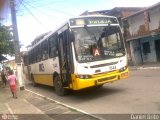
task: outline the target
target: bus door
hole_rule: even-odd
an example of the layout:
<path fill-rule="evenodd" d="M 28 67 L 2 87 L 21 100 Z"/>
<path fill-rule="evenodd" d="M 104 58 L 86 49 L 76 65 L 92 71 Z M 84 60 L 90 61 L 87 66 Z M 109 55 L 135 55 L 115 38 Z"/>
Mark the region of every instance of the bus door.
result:
<path fill-rule="evenodd" d="M 60 68 L 60 72 L 62 83 L 64 87 L 68 87 L 70 82 L 71 82 L 71 67 L 70 60 L 71 58 L 70 51 L 69 36 L 68 38 L 69 33 L 68 29 L 64 31 L 58 35 L 59 41 L 59 58 Z"/>

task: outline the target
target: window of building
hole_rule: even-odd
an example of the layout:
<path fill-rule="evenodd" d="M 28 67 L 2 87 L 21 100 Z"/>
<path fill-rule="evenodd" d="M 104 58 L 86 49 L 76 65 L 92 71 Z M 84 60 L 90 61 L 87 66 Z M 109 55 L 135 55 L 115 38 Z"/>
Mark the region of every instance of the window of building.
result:
<path fill-rule="evenodd" d="M 152 52 L 150 50 L 150 46 L 149 42 L 146 42 L 142 44 L 143 48 L 143 53 L 146 54 Z"/>

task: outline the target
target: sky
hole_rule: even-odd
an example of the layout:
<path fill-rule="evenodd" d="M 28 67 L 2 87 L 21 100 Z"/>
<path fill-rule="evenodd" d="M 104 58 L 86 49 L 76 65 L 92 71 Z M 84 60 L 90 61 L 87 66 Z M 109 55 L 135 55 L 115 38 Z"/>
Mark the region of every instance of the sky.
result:
<path fill-rule="evenodd" d="M 147 7 L 155 4 L 159 2 L 160 2 L 160 0 L 17 0 L 16 6 L 17 16 L 17 21 L 19 37 L 19 41 L 23 44 L 22 50 L 24 50 L 27 45 L 31 44 L 35 37 L 41 34 L 46 32 L 55 30 L 58 26 L 62 25 L 67 19 L 78 16 L 84 12 L 87 11 L 92 12 L 90 11 L 106 10 L 113 9 L 111 8 L 118 7 Z M 5 20 L 2 21 L 7 25 L 11 24 L 11 19 L 10 21 L 11 16 L 9 7 L 5 10 Z"/>

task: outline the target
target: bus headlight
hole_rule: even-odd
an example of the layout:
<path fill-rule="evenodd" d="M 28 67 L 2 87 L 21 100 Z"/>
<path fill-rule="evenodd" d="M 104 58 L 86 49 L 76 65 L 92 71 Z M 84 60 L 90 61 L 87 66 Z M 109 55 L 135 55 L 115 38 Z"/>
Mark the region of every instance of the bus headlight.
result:
<path fill-rule="evenodd" d="M 124 66 L 126 67 L 122 67 L 120 70 L 119 68 L 119 72 L 122 72 L 126 70 L 127 68 L 127 66 Z"/>
<path fill-rule="evenodd" d="M 76 75 L 77 78 L 84 79 L 88 79 L 93 77 L 90 75 Z"/>

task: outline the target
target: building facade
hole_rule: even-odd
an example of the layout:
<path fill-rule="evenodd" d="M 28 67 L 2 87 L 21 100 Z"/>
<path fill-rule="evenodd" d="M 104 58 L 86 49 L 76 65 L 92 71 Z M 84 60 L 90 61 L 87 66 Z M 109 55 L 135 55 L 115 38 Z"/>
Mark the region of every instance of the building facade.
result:
<path fill-rule="evenodd" d="M 91 12 L 86 11 L 80 15 L 96 15 L 94 14 L 99 15 L 104 15 L 113 16 L 117 17 L 117 18 L 121 26 L 122 24 L 122 23 L 121 19 L 128 16 L 133 14 L 145 8 L 143 7 L 115 7 L 115 8 L 108 10 L 93 11 Z"/>
<path fill-rule="evenodd" d="M 160 62 L 160 3 L 158 3 L 154 5 L 129 16 L 125 18 L 123 18 L 124 35 L 126 40 L 129 53 L 130 63 L 134 64 L 135 65 L 140 65 L 153 63 Z"/>

